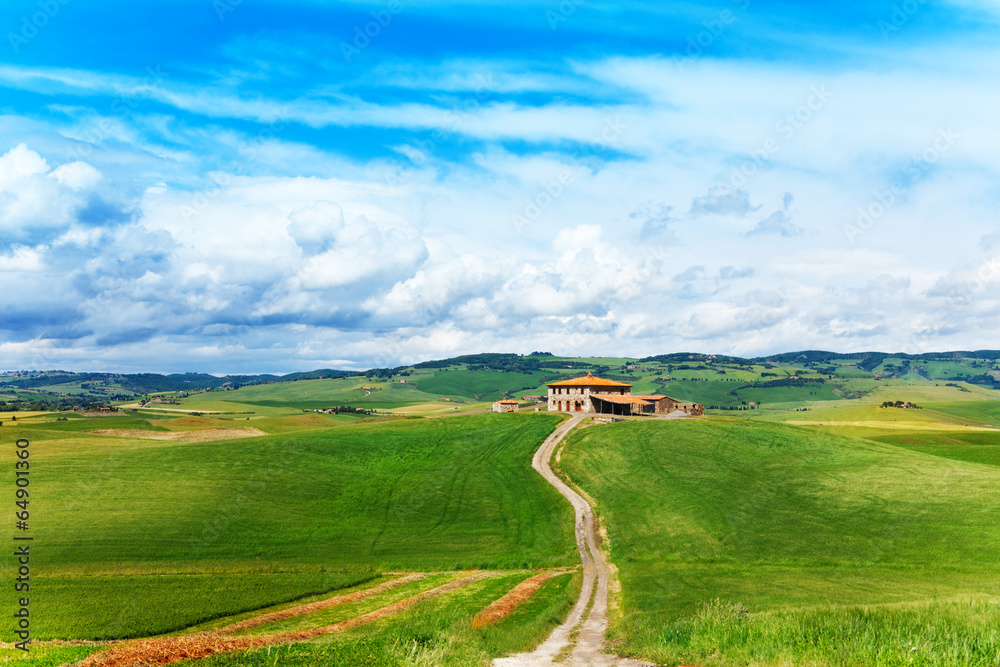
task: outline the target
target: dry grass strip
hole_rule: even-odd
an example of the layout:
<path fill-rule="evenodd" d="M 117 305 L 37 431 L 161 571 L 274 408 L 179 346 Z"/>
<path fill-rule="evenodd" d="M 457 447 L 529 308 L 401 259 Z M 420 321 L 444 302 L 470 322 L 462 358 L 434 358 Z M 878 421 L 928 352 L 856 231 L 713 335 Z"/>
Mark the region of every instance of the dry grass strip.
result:
<path fill-rule="evenodd" d="M 185 660 L 200 659 L 219 653 L 258 648 L 263 646 L 305 640 L 328 634 L 343 632 L 408 609 L 420 602 L 434 598 L 472 583 L 497 574 L 493 572 L 478 572 L 397 602 L 364 615 L 324 627 L 269 635 L 231 637 L 207 632 L 186 636 L 141 640 L 115 645 L 107 650 L 90 656 L 79 663 L 79 667 L 157 667 Z"/>
<path fill-rule="evenodd" d="M 406 610 L 418 603 L 437 597 L 480 580 L 496 575 L 496 572 L 480 572 L 456 580 L 430 590 L 415 595 L 364 615 L 323 627 L 273 635 L 268 638 L 274 643 L 283 643 L 312 638 L 323 635 L 347 631 L 357 627 Z"/>
<path fill-rule="evenodd" d="M 293 616 L 310 613 L 331 607 L 363 599 L 375 595 L 404 584 L 423 579 L 428 575 L 424 573 L 414 573 L 400 578 L 385 582 L 377 586 L 352 593 L 293 607 L 286 609 L 250 618 L 209 632 L 209 634 L 231 634 L 271 622 L 283 620 Z"/>
<path fill-rule="evenodd" d="M 477 629 L 501 620 L 510 614 L 517 607 L 528 600 L 554 573 L 544 572 L 526 579 L 517 585 L 506 594 L 479 612 L 473 619 L 471 623 L 472 629 Z"/>
<path fill-rule="evenodd" d="M 164 665 L 190 659 L 200 659 L 219 653 L 259 647 L 265 645 L 266 641 L 265 637 L 225 637 L 203 634 L 189 636 L 143 640 L 115 645 L 108 649 L 90 656 L 78 664 L 82 667 L 150 667 Z"/>
<path fill-rule="evenodd" d="M 150 431 L 135 429 L 101 429 L 89 431 L 92 434 L 150 440 L 185 442 L 203 442 L 263 436 L 268 434 L 256 427 L 236 427 L 232 428 L 223 428 L 205 429 L 190 431 Z"/>

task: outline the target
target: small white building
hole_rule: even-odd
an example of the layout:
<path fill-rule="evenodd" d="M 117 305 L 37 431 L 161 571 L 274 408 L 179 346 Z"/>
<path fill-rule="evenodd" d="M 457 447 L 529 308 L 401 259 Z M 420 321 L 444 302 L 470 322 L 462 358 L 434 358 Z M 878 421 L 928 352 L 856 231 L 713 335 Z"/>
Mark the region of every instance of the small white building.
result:
<path fill-rule="evenodd" d="M 500 400 L 494 402 L 492 408 L 492 412 L 515 412 L 518 408 L 518 402 L 515 400 Z"/>

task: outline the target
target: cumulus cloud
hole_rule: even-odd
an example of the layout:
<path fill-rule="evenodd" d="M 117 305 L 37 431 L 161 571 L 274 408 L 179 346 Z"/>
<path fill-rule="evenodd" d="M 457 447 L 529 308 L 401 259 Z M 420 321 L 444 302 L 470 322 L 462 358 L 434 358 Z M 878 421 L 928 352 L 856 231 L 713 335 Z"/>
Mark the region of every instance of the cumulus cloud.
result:
<path fill-rule="evenodd" d="M 21 143 L 0 157 L 0 228 L 6 241 L 39 242 L 56 230 L 66 227 L 76 221 L 78 209 L 85 205 L 87 191 L 100 180 L 100 173 L 89 165 L 79 162 L 63 165 L 53 171 L 47 161 L 38 153 Z"/>
<path fill-rule="evenodd" d="M 729 281 L 756 276 L 757 272 L 755 269 L 749 267 L 738 269 L 733 266 L 726 266 L 719 269 L 719 279 L 723 281 Z"/>
<path fill-rule="evenodd" d="M 750 212 L 758 210 L 760 206 L 752 207 L 750 203 L 750 196 L 748 191 L 722 186 L 713 186 L 706 195 L 696 197 L 691 201 L 690 214 L 695 217 L 710 214 L 744 217 Z"/>
<path fill-rule="evenodd" d="M 363 283 L 376 287 L 393 283 L 403 277 L 410 277 L 427 258 L 427 249 L 422 240 L 415 236 L 396 229 L 382 230 L 365 219 L 344 226 L 343 233 L 335 237 L 335 244 L 331 249 L 309 258 L 296 273 L 294 281 L 307 290 L 321 290 Z"/>
<path fill-rule="evenodd" d="M 496 314 L 490 303 L 494 294 L 515 275 L 515 263 L 493 261 L 469 254 L 450 260 L 433 264 L 419 270 L 411 277 L 397 283 L 384 294 L 368 298 L 362 307 L 383 321 L 403 325 L 430 324 L 455 318 L 463 321 L 466 326 L 476 328 L 495 325 Z"/>
<path fill-rule="evenodd" d="M 628 215 L 630 219 L 641 224 L 639 235 L 641 239 L 666 240 L 674 240 L 675 236 L 670 229 L 672 208 L 662 202 L 648 201 Z"/>
<path fill-rule="evenodd" d="M 777 211 L 760 221 L 752 230 L 747 233 L 747 237 L 771 235 L 780 236 L 788 238 L 803 235 L 804 229 L 793 223 L 790 211 L 794 199 L 790 193 L 785 193 L 782 200 L 783 204 L 782 209 Z"/>
<path fill-rule="evenodd" d="M 1000 290 L 990 262 L 1000 246 L 995 223 L 998 142 L 991 91 L 979 84 L 997 74 L 994 53 L 971 42 L 926 65 L 926 52 L 893 46 L 873 71 L 853 57 L 816 70 L 811 59 L 763 62 L 726 57 L 693 59 L 682 73 L 668 57 L 600 57 L 545 64 L 501 58 L 356 67 L 343 85 L 316 88 L 315 79 L 263 63 L 260 75 L 214 66 L 209 84 L 182 70 L 153 85 L 122 115 L 109 119 L 108 109 L 144 84 L 140 77 L 4 65 L 0 77 L 13 101 L 0 121 L 0 273 L 7 298 L 0 349 L 18 367 L 47 359 L 59 366 L 118 368 L 127 362 L 173 369 L 188 363 L 211 370 L 289 370 L 345 363 L 385 365 L 484 349 L 624 354 L 658 353 L 682 347 L 747 354 L 805 347 L 901 347 L 915 338 L 966 347 L 991 345 L 1000 324 Z M 935 160 L 895 203 L 846 246 L 843 229 L 892 185 L 902 165 L 931 152 Z M 831 105 L 807 106 L 819 84 L 832 93 Z M 939 128 L 958 128 L 960 139 L 938 149 Z M 528 225 L 510 224 L 527 202 L 538 210 Z M 746 249 L 781 238 L 779 257 Z M 804 108 L 811 118 L 795 127 L 786 121 Z M 31 114 L 17 112 L 56 94 Z M 269 53 L 289 52 L 278 37 Z M 281 90 L 265 84 L 282 71 Z M 935 235 L 948 220 L 947 240 Z M 844 53 L 857 54 L 852 36 Z M 483 74 L 486 90 L 469 73 Z M 836 34 L 823 47 L 837 49 Z"/>
<path fill-rule="evenodd" d="M 751 231 L 747 233 L 747 236 L 758 236 L 771 235 L 787 237 L 792 237 L 802 235 L 804 230 L 793 223 L 791 217 L 783 211 L 776 211 L 759 222 Z"/>
<path fill-rule="evenodd" d="M 91 189 L 102 179 L 102 175 L 97 169 L 85 162 L 80 161 L 64 164 L 53 170 L 52 175 L 59 183 L 67 186 L 74 190 Z"/>
<path fill-rule="evenodd" d="M 994 233 L 983 236 L 980 240 L 979 245 L 982 250 L 989 252 L 989 251 L 1000 250 L 1000 233 Z"/>
<path fill-rule="evenodd" d="M 342 208 L 334 202 L 321 201 L 292 212 L 288 217 L 289 223 L 286 228 L 299 247 L 308 255 L 314 255 L 325 250 L 328 246 L 345 227 L 344 217 Z"/>

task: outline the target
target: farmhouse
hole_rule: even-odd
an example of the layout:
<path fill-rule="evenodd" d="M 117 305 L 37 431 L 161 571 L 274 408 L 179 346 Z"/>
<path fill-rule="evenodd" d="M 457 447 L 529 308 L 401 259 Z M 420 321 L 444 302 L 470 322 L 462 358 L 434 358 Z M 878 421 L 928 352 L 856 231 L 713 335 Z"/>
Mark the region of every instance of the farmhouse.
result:
<path fill-rule="evenodd" d="M 500 400 L 493 403 L 492 410 L 494 412 L 512 412 L 517 411 L 518 403 L 516 400 Z"/>
<path fill-rule="evenodd" d="M 680 410 L 689 415 L 702 415 L 704 410 L 703 406 L 695 403 L 682 403 L 664 395 L 634 396 L 631 393 L 632 384 L 596 377 L 589 373 L 587 376 L 548 384 L 548 410 L 562 412 L 579 412 L 618 415 L 666 414 Z"/>

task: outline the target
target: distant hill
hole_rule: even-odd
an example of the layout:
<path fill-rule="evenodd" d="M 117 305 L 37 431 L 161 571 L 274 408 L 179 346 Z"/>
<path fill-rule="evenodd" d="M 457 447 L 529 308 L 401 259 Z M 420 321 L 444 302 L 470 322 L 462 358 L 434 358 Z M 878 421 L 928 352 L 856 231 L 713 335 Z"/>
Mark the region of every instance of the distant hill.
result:
<path fill-rule="evenodd" d="M 696 401 L 721 410 L 749 409 L 755 406 L 861 397 L 875 390 L 872 380 L 881 383 L 896 381 L 939 383 L 963 392 L 959 382 L 994 390 L 1000 390 L 1000 350 L 934 352 L 920 354 L 890 353 L 874 351 L 845 353 L 817 350 L 806 350 L 751 358 L 690 352 L 677 352 L 634 359 L 625 357 L 589 358 L 560 357 L 544 351 L 525 355 L 489 352 L 421 362 L 412 365 L 356 371 L 325 369 L 279 375 L 272 374 L 216 376 L 199 372 L 171 374 L 77 373 L 63 370 L 6 372 L 0 375 L 0 410 L 59 410 L 129 401 L 155 393 L 190 393 L 313 380 L 359 378 L 380 382 L 411 377 L 410 386 L 417 385 L 429 401 L 444 397 L 466 397 L 478 400 L 532 393 L 545 393 L 545 383 L 587 372 L 633 384 L 637 392 L 666 393 L 678 399 Z M 906 397 L 888 397 L 894 400 L 910 400 Z"/>

